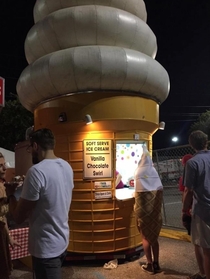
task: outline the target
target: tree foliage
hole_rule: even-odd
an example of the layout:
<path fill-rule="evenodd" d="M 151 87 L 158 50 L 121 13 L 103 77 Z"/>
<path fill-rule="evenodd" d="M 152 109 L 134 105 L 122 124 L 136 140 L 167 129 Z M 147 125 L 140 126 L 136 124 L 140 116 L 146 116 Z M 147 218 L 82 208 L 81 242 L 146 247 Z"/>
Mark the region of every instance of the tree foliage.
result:
<path fill-rule="evenodd" d="M 207 134 L 209 139 L 210 139 L 210 111 L 207 110 L 206 112 L 201 114 L 197 121 L 193 123 L 190 127 L 190 134 L 192 131 L 199 130 L 200 130 Z"/>
<path fill-rule="evenodd" d="M 16 100 L 10 100 L 5 103 L 5 107 L 2 108 L 0 115 L 0 147 L 13 151 L 14 151 L 15 145 L 19 142 L 25 140 L 25 133 L 27 128 L 33 125 L 34 121 L 34 119 L 33 114 L 25 109 L 21 104 L 18 98 L 14 99 Z"/>

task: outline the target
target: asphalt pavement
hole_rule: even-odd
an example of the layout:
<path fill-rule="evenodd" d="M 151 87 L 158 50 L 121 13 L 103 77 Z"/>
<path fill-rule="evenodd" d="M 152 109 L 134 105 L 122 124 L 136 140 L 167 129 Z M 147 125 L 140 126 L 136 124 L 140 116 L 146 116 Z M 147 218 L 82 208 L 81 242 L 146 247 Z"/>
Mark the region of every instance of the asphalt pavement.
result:
<path fill-rule="evenodd" d="M 141 270 L 140 265 L 141 263 L 145 263 L 146 259 L 143 253 L 138 254 L 134 257 L 124 260 L 118 260 L 118 264 L 116 268 L 108 270 L 104 268 L 104 264 L 109 262 L 105 260 L 101 261 L 74 261 L 65 263 L 62 269 L 63 277 L 62 279 L 144 279 L 149 278 L 178 279 L 187 278 L 198 271 L 194 253 L 193 245 L 190 243 L 190 239 L 185 231 L 163 230 L 159 239 L 160 245 L 160 264 L 162 272 L 154 275 L 150 275 Z M 30 269 L 19 261 L 14 261 L 14 270 L 12 276 L 16 279 L 32 279 L 33 275 Z"/>

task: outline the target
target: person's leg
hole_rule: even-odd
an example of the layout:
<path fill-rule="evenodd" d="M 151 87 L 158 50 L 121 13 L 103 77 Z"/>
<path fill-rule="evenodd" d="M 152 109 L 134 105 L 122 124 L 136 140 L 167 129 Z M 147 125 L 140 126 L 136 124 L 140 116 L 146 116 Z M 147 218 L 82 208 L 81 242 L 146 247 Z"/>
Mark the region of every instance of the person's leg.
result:
<path fill-rule="evenodd" d="M 158 239 L 152 246 L 153 258 L 154 262 L 159 262 L 159 244 Z"/>
<path fill-rule="evenodd" d="M 151 246 L 146 238 L 142 235 L 142 243 L 144 251 L 147 261 L 147 263 L 142 265 L 141 266 L 142 270 L 150 274 L 153 274 L 154 272 L 152 260 L 152 251 Z"/>
<path fill-rule="evenodd" d="M 140 224 L 139 220 L 137 218 L 137 226 L 138 230 L 142 237 L 142 243 L 144 252 L 148 263 L 152 263 L 152 253 L 151 246 L 148 241 L 143 234 L 139 224 Z"/>
<path fill-rule="evenodd" d="M 191 230 L 191 240 L 194 245 L 194 249 L 197 263 L 199 269 L 199 273 L 200 277 L 205 278 L 204 260 L 203 247 L 205 247 L 208 242 L 209 237 L 210 233 L 208 226 L 196 215 L 193 215 L 192 217 Z M 192 275 L 190 278 L 194 278 Z"/>
<path fill-rule="evenodd" d="M 204 267 L 204 260 L 203 249 L 199 246 L 195 244 L 194 247 L 195 254 L 196 258 L 200 273 L 203 274 L 205 274 Z"/>
<path fill-rule="evenodd" d="M 36 279 L 61 279 L 62 275 L 61 271 L 61 267 L 65 256 L 65 253 L 64 253 L 58 257 L 53 258 L 39 259 L 41 258 L 32 257 L 33 267 L 35 273 Z"/>
<path fill-rule="evenodd" d="M 46 276 L 44 266 L 42 264 L 42 259 L 34 257 L 33 255 L 32 257 L 33 273 L 35 274 L 35 278 L 37 279 L 41 277 L 42 275 L 44 279 Z"/>
<path fill-rule="evenodd" d="M 210 251 L 209 247 L 207 250 L 207 248 L 203 248 L 204 260 L 204 267 L 206 278 L 206 279 L 210 279 Z"/>
<path fill-rule="evenodd" d="M 154 273 L 158 273 L 162 271 L 159 265 L 159 244 L 158 240 L 152 245 L 153 259 L 153 265 Z"/>
<path fill-rule="evenodd" d="M 147 240 L 145 240 L 147 239 L 143 237 L 142 242 L 143 247 L 146 258 L 148 263 L 152 263 L 152 259 L 151 246 Z"/>

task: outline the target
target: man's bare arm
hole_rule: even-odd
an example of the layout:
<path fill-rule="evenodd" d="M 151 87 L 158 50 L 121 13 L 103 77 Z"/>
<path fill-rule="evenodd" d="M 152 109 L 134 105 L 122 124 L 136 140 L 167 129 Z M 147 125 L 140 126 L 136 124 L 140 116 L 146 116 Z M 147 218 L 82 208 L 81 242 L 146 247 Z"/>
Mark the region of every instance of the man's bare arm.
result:
<path fill-rule="evenodd" d="M 18 202 L 15 197 L 16 196 L 11 195 L 9 198 L 9 210 L 14 220 L 17 224 L 21 224 L 22 223 L 26 220 L 33 209 L 35 208 L 37 201 L 31 201 L 21 198 L 20 198 Z"/>
<path fill-rule="evenodd" d="M 186 187 L 185 188 L 183 196 L 183 212 L 186 212 L 190 210 L 188 209 L 191 209 L 192 202 L 193 196 L 193 191 L 190 189 Z"/>

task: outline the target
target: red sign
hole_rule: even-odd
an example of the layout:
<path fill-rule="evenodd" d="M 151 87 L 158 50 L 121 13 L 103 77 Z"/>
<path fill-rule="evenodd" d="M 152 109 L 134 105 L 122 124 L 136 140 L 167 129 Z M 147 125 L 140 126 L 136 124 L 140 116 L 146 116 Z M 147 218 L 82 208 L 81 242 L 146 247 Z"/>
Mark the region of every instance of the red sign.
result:
<path fill-rule="evenodd" d="M 1 77 L 0 78 L 0 106 L 4 106 L 5 104 L 5 79 Z"/>

